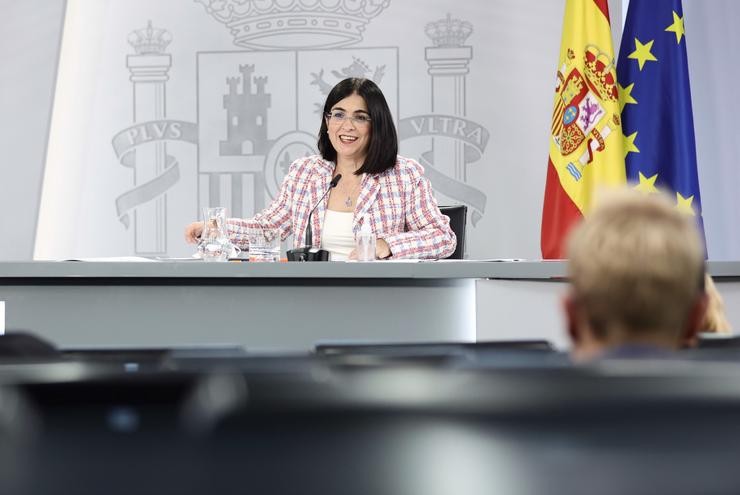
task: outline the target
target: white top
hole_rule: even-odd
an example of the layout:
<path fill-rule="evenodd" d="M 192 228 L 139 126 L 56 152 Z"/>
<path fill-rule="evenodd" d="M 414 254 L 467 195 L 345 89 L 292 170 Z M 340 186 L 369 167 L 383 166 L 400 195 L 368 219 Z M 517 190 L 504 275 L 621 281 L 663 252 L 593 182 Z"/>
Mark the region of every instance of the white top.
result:
<path fill-rule="evenodd" d="M 325 214 L 321 237 L 321 248 L 330 252 L 329 261 L 347 261 L 350 252 L 355 248 L 355 241 L 352 227 L 354 212 L 341 212 L 327 209 Z"/>

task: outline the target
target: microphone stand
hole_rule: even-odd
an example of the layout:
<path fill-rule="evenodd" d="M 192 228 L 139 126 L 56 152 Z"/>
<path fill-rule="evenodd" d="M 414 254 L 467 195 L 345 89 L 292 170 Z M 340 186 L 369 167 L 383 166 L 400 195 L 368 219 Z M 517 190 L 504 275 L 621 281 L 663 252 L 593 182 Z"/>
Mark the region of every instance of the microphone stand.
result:
<path fill-rule="evenodd" d="M 312 215 L 319 205 L 332 189 L 337 186 L 342 176 L 341 174 L 337 174 L 331 181 L 329 187 L 309 213 L 304 241 L 304 247 L 293 249 L 287 251 L 287 257 L 288 261 L 298 261 L 302 262 L 325 261 L 329 261 L 329 252 L 322 249 L 312 247 L 312 227 L 311 223 Z"/>

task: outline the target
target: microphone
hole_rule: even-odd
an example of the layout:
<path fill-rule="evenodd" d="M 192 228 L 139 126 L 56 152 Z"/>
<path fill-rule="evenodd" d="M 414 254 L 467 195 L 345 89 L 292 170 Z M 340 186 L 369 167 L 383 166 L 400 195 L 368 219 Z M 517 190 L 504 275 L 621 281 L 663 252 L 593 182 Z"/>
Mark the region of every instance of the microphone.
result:
<path fill-rule="evenodd" d="M 312 226 L 311 222 L 312 216 L 315 211 L 324 199 L 334 187 L 336 187 L 342 177 L 340 173 L 332 178 L 328 188 L 310 211 L 308 217 L 304 240 L 304 247 L 290 250 L 287 251 L 287 256 L 289 261 L 328 261 L 329 255 L 328 251 L 319 249 L 314 251 L 312 248 Z"/>
<path fill-rule="evenodd" d="M 336 187 L 342 176 L 341 174 L 337 174 L 330 182 L 329 187 L 309 213 L 307 225 L 305 233 L 304 244 L 305 247 L 312 247 L 312 228 L 311 219 L 313 214 L 319 205 L 330 191 L 335 187 Z"/>

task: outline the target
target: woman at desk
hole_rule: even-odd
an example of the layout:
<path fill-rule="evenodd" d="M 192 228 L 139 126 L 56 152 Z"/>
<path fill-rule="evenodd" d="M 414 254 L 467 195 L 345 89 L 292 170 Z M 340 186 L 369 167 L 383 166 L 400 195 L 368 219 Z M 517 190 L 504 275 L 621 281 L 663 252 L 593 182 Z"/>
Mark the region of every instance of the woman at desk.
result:
<path fill-rule="evenodd" d="M 376 254 L 377 259 L 396 258 L 445 258 L 455 251 L 456 237 L 449 225 L 449 219 L 440 212 L 429 181 L 423 176 L 423 167 L 415 161 L 398 155 L 398 138 L 389 107 L 379 87 L 369 79 L 349 78 L 340 82 L 331 90 L 324 105 L 318 142 L 320 154 L 297 159 L 292 163 L 276 198 L 268 207 L 251 219 L 228 219 L 227 226 L 229 237 L 237 246 L 247 247 L 246 232 L 249 227 L 268 225 L 279 229 L 283 240 L 294 232 L 295 247 L 301 247 L 310 211 L 316 207 L 312 217 L 313 245 L 329 251 L 331 260 L 338 261 L 355 258 L 355 235 L 362 230 L 373 232 L 377 237 Z M 185 236 L 188 243 L 196 243 L 202 231 L 202 222 L 194 222 L 186 227 Z M 330 187 L 334 178 L 341 174 L 341 178 L 334 188 Z M 329 198 L 318 202 L 327 190 Z"/>

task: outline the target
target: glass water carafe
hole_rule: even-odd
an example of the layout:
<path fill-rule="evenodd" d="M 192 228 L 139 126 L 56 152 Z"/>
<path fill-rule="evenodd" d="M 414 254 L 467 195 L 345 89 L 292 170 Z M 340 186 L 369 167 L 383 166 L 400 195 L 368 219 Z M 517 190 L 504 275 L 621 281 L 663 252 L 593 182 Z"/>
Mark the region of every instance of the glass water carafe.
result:
<path fill-rule="evenodd" d="M 204 209 L 204 224 L 198 249 L 200 256 L 204 261 L 226 261 L 235 248 L 229 240 L 226 231 L 226 209 L 223 207 L 210 207 Z"/>

